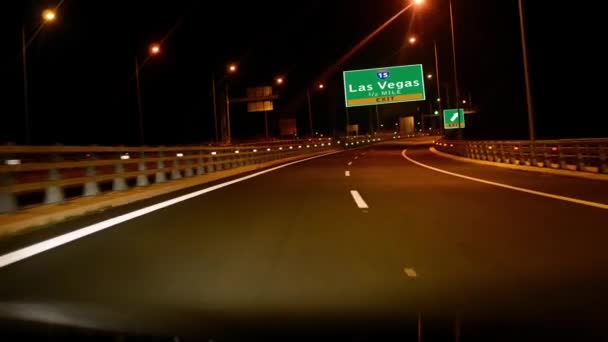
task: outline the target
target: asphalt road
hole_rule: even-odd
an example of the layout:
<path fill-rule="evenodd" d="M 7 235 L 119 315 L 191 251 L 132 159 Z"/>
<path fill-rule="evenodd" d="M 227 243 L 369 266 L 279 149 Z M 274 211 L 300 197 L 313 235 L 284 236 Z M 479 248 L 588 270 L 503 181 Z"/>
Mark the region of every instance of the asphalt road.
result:
<path fill-rule="evenodd" d="M 608 303 L 608 210 L 499 187 L 430 170 L 405 159 L 403 153 L 408 144 L 402 141 L 342 152 L 273 171 L 144 215 L 0 269 L 0 314 L 6 321 L 23 319 L 145 335 L 154 334 L 222 338 L 279 334 L 337 333 L 376 337 L 397 331 L 415 342 L 417 321 L 420 317 L 424 336 L 452 336 L 456 324 L 463 342 L 480 335 L 518 339 L 570 335 L 582 340 L 608 337 L 606 308 Z M 467 176 L 561 196 L 608 204 L 608 183 L 483 166 L 445 159 L 429 152 L 427 147 L 418 146 L 409 148 L 405 155 L 426 165 Z M 65 231 L 106 219 L 112 212 L 63 224 L 58 230 Z M 356 191 L 367 208 L 360 208 L 350 191 Z"/>

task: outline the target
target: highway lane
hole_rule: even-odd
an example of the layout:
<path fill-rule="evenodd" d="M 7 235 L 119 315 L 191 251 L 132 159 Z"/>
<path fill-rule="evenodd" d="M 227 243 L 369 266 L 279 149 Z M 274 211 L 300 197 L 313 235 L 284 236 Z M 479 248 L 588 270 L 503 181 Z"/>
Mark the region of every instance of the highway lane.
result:
<path fill-rule="evenodd" d="M 534 328 L 547 319 L 606 323 L 601 310 L 607 304 L 604 290 L 608 260 L 605 247 L 608 211 L 482 184 L 425 169 L 402 158 L 404 143 L 388 143 L 308 161 L 253 178 L 151 213 L 0 269 L 0 314 L 99 328 L 147 333 L 223 335 L 257 333 L 260 326 L 271 331 L 310 332 L 319 329 L 377 333 L 398 330 L 411 335 L 419 314 L 426 320 L 450 321 L 458 317 L 467 328 L 467 322 L 531 322 Z M 559 178 L 456 162 L 434 156 L 425 148 L 409 148 L 409 157 L 434 166 L 519 186 L 527 186 L 597 200 L 596 193 L 607 189 L 602 183 L 565 177 Z M 360 208 L 350 192 L 355 190 L 369 208 Z M 462 333 L 475 334 L 483 329 L 478 324 Z M 589 192 L 567 192 L 572 188 L 588 187 Z M 591 329 L 579 333 L 598 333 Z"/>

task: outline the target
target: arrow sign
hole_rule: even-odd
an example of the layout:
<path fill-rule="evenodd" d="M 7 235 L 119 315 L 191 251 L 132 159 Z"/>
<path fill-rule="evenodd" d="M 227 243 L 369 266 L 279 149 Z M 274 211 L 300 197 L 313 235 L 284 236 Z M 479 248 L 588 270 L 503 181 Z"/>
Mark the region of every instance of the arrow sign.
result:
<path fill-rule="evenodd" d="M 444 129 L 460 129 L 465 128 L 465 123 L 464 110 L 461 108 L 457 109 L 444 109 L 443 115 L 444 125 Z"/>

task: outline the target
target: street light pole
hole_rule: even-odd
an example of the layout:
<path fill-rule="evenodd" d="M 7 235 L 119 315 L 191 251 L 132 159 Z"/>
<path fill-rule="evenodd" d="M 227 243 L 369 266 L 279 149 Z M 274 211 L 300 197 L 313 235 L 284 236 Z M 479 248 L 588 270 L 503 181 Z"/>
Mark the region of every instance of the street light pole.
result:
<path fill-rule="evenodd" d="M 311 104 L 310 89 L 307 89 L 306 96 L 307 94 L 308 113 L 309 127 L 310 135 L 313 136 L 314 134 L 313 130 L 312 113 Z"/>
<path fill-rule="evenodd" d="M 379 110 L 378 105 L 375 105 L 376 122 L 376 124 L 377 130 L 375 131 L 379 132 L 380 130 L 380 125 L 379 114 Z"/>
<path fill-rule="evenodd" d="M 455 98 L 455 108 L 459 108 L 460 98 L 458 81 L 457 70 L 457 66 L 456 47 L 455 43 L 454 24 L 453 8 L 452 4 L 452 0 L 450 0 L 449 3 L 450 18 L 451 28 L 451 34 L 453 58 L 454 76 Z"/>
<path fill-rule="evenodd" d="M 26 26 L 22 25 L 22 56 L 23 78 L 23 92 L 24 106 L 25 128 L 25 141 L 28 146 L 31 142 L 30 123 L 29 116 L 28 93 L 28 88 L 27 65 L 27 58 L 26 53 L 27 49 L 25 33 L 25 27 Z"/>
<path fill-rule="evenodd" d="M 350 123 L 349 112 L 349 107 L 346 107 L 346 136 L 349 136 L 349 127 Z"/>
<path fill-rule="evenodd" d="M 212 73 L 212 97 L 213 105 L 214 123 L 214 127 L 215 141 L 217 144 L 218 140 L 218 136 L 217 115 L 217 110 L 216 93 L 215 74 Z"/>
<path fill-rule="evenodd" d="M 139 129 L 140 141 L 140 145 L 143 146 L 144 144 L 144 135 L 143 118 L 143 114 L 140 83 L 139 72 L 140 68 L 137 56 L 134 57 L 135 67 L 136 89 L 137 103 L 138 109 Z"/>
<path fill-rule="evenodd" d="M 225 91 L 226 111 L 226 139 L 225 143 L 230 144 L 231 142 L 231 133 L 230 112 L 230 108 L 229 89 L 227 81 L 225 84 Z"/>
<path fill-rule="evenodd" d="M 523 59 L 525 82 L 526 93 L 527 107 L 528 116 L 529 132 L 529 138 L 531 142 L 535 142 L 535 134 L 534 119 L 533 106 L 529 73 L 526 39 L 524 21 L 523 7 L 522 0 L 518 1 L 520 23 L 521 39 Z"/>
<path fill-rule="evenodd" d="M 438 51 L 436 41 L 437 40 L 433 40 L 434 54 L 435 63 L 435 67 L 437 95 L 437 99 L 441 100 L 440 71 L 439 73 Z M 441 101 L 438 101 L 438 110 L 440 114 L 440 127 L 442 128 L 442 132 L 444 131 L 443 124 L 443 113 L 441 103 Z"/>

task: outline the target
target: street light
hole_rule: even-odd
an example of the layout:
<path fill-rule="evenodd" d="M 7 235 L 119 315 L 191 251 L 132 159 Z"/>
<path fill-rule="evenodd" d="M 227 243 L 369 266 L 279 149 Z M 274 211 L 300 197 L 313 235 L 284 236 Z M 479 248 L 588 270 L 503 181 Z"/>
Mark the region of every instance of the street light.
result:
<path fill-rule="evenodd" d="M 409 38 L 408 41 L 410 44 L 415 44 L 417 40 L 416 37 L 413 36 Z"/>
<path fill-rule="evenodd" d="M 413 1 L 415 5 L 420 5 L 424 3 L 424 0 L 415 0 Z"/>
<path fill-rule="evenodd" d="M 231 142 L 231 130 L 230 109 L 229 86 L 227 80 L 225 83 L 225 90 L 226 112 L 226 143 L 230 144 Z M 237 72 L 237 65 L 234 63 L 232 63 L 228 65 L 227 69 L 230 74 L 233 74 Z"/>
<path fill-rule="evenodd" d="M 134 58 L 135 67 L 136 89 L 137 103 L 138 107 L 140 143 L 142 147 L 145 142 L 143 116 L 142 99 L 139 74 L 141 69 L 149 59 L 150 57 L 158 55 L 160 52 L 160 44 L 156 43 L 152 43 L 149 48 L 149 54 L 140 65 L 137 55 Z"/>
<path fill-rule="evenodd" d="M 222 140 L 226 143 L 230 143 L 231 138 L 230 123 L 230 101 L 229 94 L 228 83 L 226 79 L 226 75 L 220 79 L 220 84 L 225 81 L 225 92 L 226 114 L 225 116 L 222 115 L 220 124 L 221 128 Z M 216 144 L 220 140 L 218 132 L 218 119 L 217 106 L 216 83 L 216 79 L 214 71 L 211 75 L 212 89 L 213 114 L 214 116 L 214 128 L 215 138 Z M 226 74 L 235 74 L 237 71 L 237 63 L 230 63 L 226 65 Z"/>
<path fill-rule="evenodd" d="M 433 77 L 433 75 L 432 74 L 428 74 L 427 77 L 427 79 L 432 79 Z"/>
<path fill-rule="evenodd" d="M 519 19 L 520 29 L 522 50 L 522 54 L 524 70 L 524 76 L 526 95 L 527 112 L 528 116 L 528 121 L 529 139 L 533 144 L 535 140 L 534 115 L 534 109 L 532 96 L 531 89 L 531 84 L 529 74 L 528 57 L 524 19 L 523 7 L 522 0 L 518 0 Z M 534 158 L 534 151 L 532 151 L 532 158 Z"/>
<path fill-rule="evenodd" d="M 151 44 L 149 49 L 150 55 L 156 55 L 160 53 L 160 45 L 156 43 L 155 44 Z"/>
<path fill-rule="evenodd" d="M 309 125 L 309 131 L 311 136 L 313 136 L 313 127 L 312 112 L 311 101 L 310 88 L 308 88 L 306 92 L 308 109 Z M 324 89 L 324 85 L 323 83 L 319 83 L 317 87 L 320 91 Z"/>
<path fill-rule="evenodd" d="M 51 22 L 55 20 L 56 18 L 56 13 L 54 10 L 50 9 L 47 9 L 42 12 L 42 17 L 45 23 L 46 22 Z"/>
<path fill-rule="evenodd" d="M 25 130 L 25 136 L 26 144 L 30 144 L 31 133 L 30 132 L 29 106 L 28 95 L 28 83 L 27 60 L 27 49 L 35 38 L 37 37 L 46 23 L 52 23 L 56 18 L 56 11 L 51 9 L 47 9 L 42 12 L 42 17 L 43 21 L 29 39 L 26 40 L 25 25 L 22 25 L 22 45 L 21 50 L 23 78 L 23 92 L 24 108 Z"/>
<path fill-rule="evenodd" d="M 285 80 L 281 77 L 277 77 L 276 80 L 277 85 L 282 85 L 284 81 Z"/>
<path fill-rule="evenodd" d="M 455 40 L 454 23 L 454 18 L 452 0 L 449 0 L 450 27 L 451 31 L 452 52 L 453 60 L 453 73 L 454 79 L 455 95 L 455 99 L 454 103 L 455 103 L 457 107 L 460 99 L 460 95 L 458 81 L 457 67 L 456 44 Z"/>

